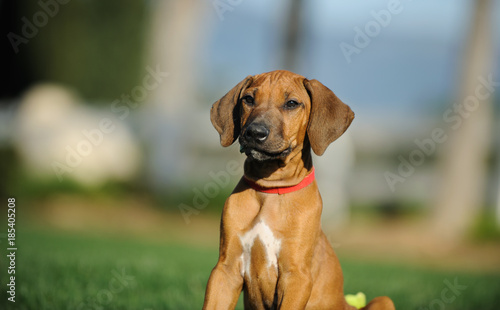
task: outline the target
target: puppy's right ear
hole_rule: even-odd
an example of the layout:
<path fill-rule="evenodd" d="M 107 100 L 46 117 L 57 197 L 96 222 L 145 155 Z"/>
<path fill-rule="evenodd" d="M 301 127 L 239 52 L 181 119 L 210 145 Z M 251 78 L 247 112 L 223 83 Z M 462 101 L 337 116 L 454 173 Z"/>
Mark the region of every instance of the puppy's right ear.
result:
<path fill-rule="evenodd" d="M 212 124 L 218 132 L 220 136 L 220 142 L 222 146 L 226 147 L 231 145 L 238 137 L 240 133 L 240 114 L 238 108 L 238 103 L 242 92 L 253 82 L 253 76 L 247 76 L 244 80 L 239 83 L 219 100 L 212 105 L 210 116 Z"/>

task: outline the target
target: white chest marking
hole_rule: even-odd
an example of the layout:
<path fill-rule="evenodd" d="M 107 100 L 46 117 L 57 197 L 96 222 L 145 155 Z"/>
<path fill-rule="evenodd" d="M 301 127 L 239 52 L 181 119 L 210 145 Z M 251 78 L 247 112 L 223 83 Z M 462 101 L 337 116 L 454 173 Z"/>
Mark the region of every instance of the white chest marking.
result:
<path fill-rule="evenodd" d="M 277 271 L 277 260 L 282 240 L 276 239 L 270 228 L 261 220 L 253 226 L 253 228 L 239 237 L 243 248 L 243 252 L 241 256 L 241 273 L 243 277 L 245 274 L 250 278 L 251 250 L 256 239 L 259 238 L 263 245 L 266 254 L 267 268 L 274 267 Z"/>

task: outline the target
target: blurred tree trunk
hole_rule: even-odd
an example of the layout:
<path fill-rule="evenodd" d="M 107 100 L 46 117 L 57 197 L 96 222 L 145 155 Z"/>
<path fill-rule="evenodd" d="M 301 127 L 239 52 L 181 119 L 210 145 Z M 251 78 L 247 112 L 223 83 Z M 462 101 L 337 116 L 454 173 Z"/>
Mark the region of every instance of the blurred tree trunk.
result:
<path fill-rule="evenodd" d="M 154 69 L 157 65 L 164 71 L 169 72 L 171 76 L 164 81 L 160 86 L 152 91 L 150 98 L 154 103 L 159 103 L 159 108 L 164 110 L 170 116 L 190 106 L 181 104 L 180 100 L 192 104 L 193 88 L 196 82 L 196 77 L 199 70 L 196 61 L 205 34 L 202 23 L 207 6 L 205 3 L 195 0 L 186 0 L 184 1 L 163 1 L 153 2 L 152 23 L 150 30 L 148 44 L 151 48 L 148 63 Z"/>
<path fill-rule="evenodd" d="M 289 2 L 289 9 L 288 14 L 285 21 L 285 37 L 283 57 L 283 68 L 288 70 L 293 71 L 297 69 L 297 64 L 299 51 L 300 37 L 300 30 L 302 29 L 303 21 L 301 12 L 303 11 L 304 1 L 302 0 L 293 0 Z"/>
<path fill-rule="evenodd" d="M 493 113 L 492 103 L 493 91 L 486 89 L 481 89 L 481 95 L 478 95 L 477 87 L 483 87 L 480 79 L 488 80 L 492 73 L 491 65 L 492 61 L 491 30 L 490 16 L 491 10 L 491 0 L 477 0 L 470 30 L 463 67 L 461 85 L 456 104 L 466 111 L 461 118 L 462 121 L 454 131 L 450 130 L 448 141 L 439 159 L 443 172 L 432 222 L 434 232 L 450 241 L 458 241 L 464 236 L 483 204 L 487 177 L 486 164 L 486 158 L 491 140 Z M 476 108 L 468 110 L 471 102 L 479 102 Z M 481 96 L 485 93 L 489 93 L 489 96 Z"/>
<path fill-rule="evenodd" d="M 151 25 L 148 44 L 151 48 L 147 62 L 153 70 L 157 68 L 162 72 L 168 72 L 168 76 L 156 87 L 152 89 L 149 95 L 150 106 L 147 107 L 148 123 L 147 133 L 148 137 L 148 173 L 154 181 L 153 186 L 160 190 L 167 188 L 174 189 L 178 187 L 187 185 L 188 179 L 186 171 L 190 171 L 191 165 L 195 160 L 188 156 L 195 156 L 188 149 L 193 144 L 193 137 L 189 128 L 192 111 L 196 109 L 196 88 L 197 78 L 201 69 L 197 61 L 206 34 L 203 22 L 209 4 L 203 1 L 193 0 L 184 1 L 151 1 L 152 9 Z"/>
<path fill-rule="evenodd" d="M 327 152 L 320 157 L 314 158 L 314 163 L 329 169 L 321 169 L 316 171 L 316 176 L 320 185 L 320 189 L 323 203 L 322 222 L 328 233 L 336 229 L 341 228 L 347 224 L 350 216 L 349 203 L 349 199 L 345 185 L 353 163 L 354 153 L 354 148 L 348 133 L 345 133 Z M 295 71 L 299 71 L 301 57 L 300 56 L 302 39 L 301 35 L 304 28 L 304 18 L 303 13 L 305 9 L 305 0 L 293 0 L 288 2 L 288 11 L 284 21 L 285 27 L 282 65 L 284 69 Z"/>

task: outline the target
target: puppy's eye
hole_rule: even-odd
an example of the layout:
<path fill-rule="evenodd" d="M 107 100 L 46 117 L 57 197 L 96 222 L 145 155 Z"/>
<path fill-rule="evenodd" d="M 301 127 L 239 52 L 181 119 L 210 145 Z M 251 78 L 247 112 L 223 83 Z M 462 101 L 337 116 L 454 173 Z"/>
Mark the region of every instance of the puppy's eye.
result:
<path fill-rule="evenodd" d="M 247 95 L 242 98 L 242 100 L 249 106 L 253 106 L 254 104 L 254 98 L 249 95 Z"/>
<path fill-rule="evenodd" d="M 300 104 L 300 103 L 294 100 L 290 100 L 288 101 L 284 104 L 284 108 L 287 109 L 293 109 L 297 108 Z"/>

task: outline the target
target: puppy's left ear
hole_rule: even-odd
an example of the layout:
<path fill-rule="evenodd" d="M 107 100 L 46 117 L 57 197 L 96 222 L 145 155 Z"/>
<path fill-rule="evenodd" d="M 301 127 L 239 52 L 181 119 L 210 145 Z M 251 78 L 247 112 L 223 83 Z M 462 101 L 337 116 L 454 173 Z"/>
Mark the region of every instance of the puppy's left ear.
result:
<path fill-rule="evenodd" d="M 311 110 L 307 132 L 311 146 L 315 154 L 322 155 L 330 143 L 331 143 L 341 136 L 347 129 L 354 118 L 354 112 L 345 104 L 329 89 L 317 80 L 310 80 L 304 79 L 304 85 L 309 94 L 311 101 Z"/>
<path fill-rule="evenodd" d="M 247 77 L 230 90 L 230 91 L 219 100 L 212 105 L 210 116 L 212 124 L 218 132 L 220 136 L 220 142 L 222 146 L 226 147 L 231 145 L 237 138 L 240 132 L 240 117 L 238 109 L 238 103 L 242 92 L 253 82 L 253 76 L 247 76 Z"/>

